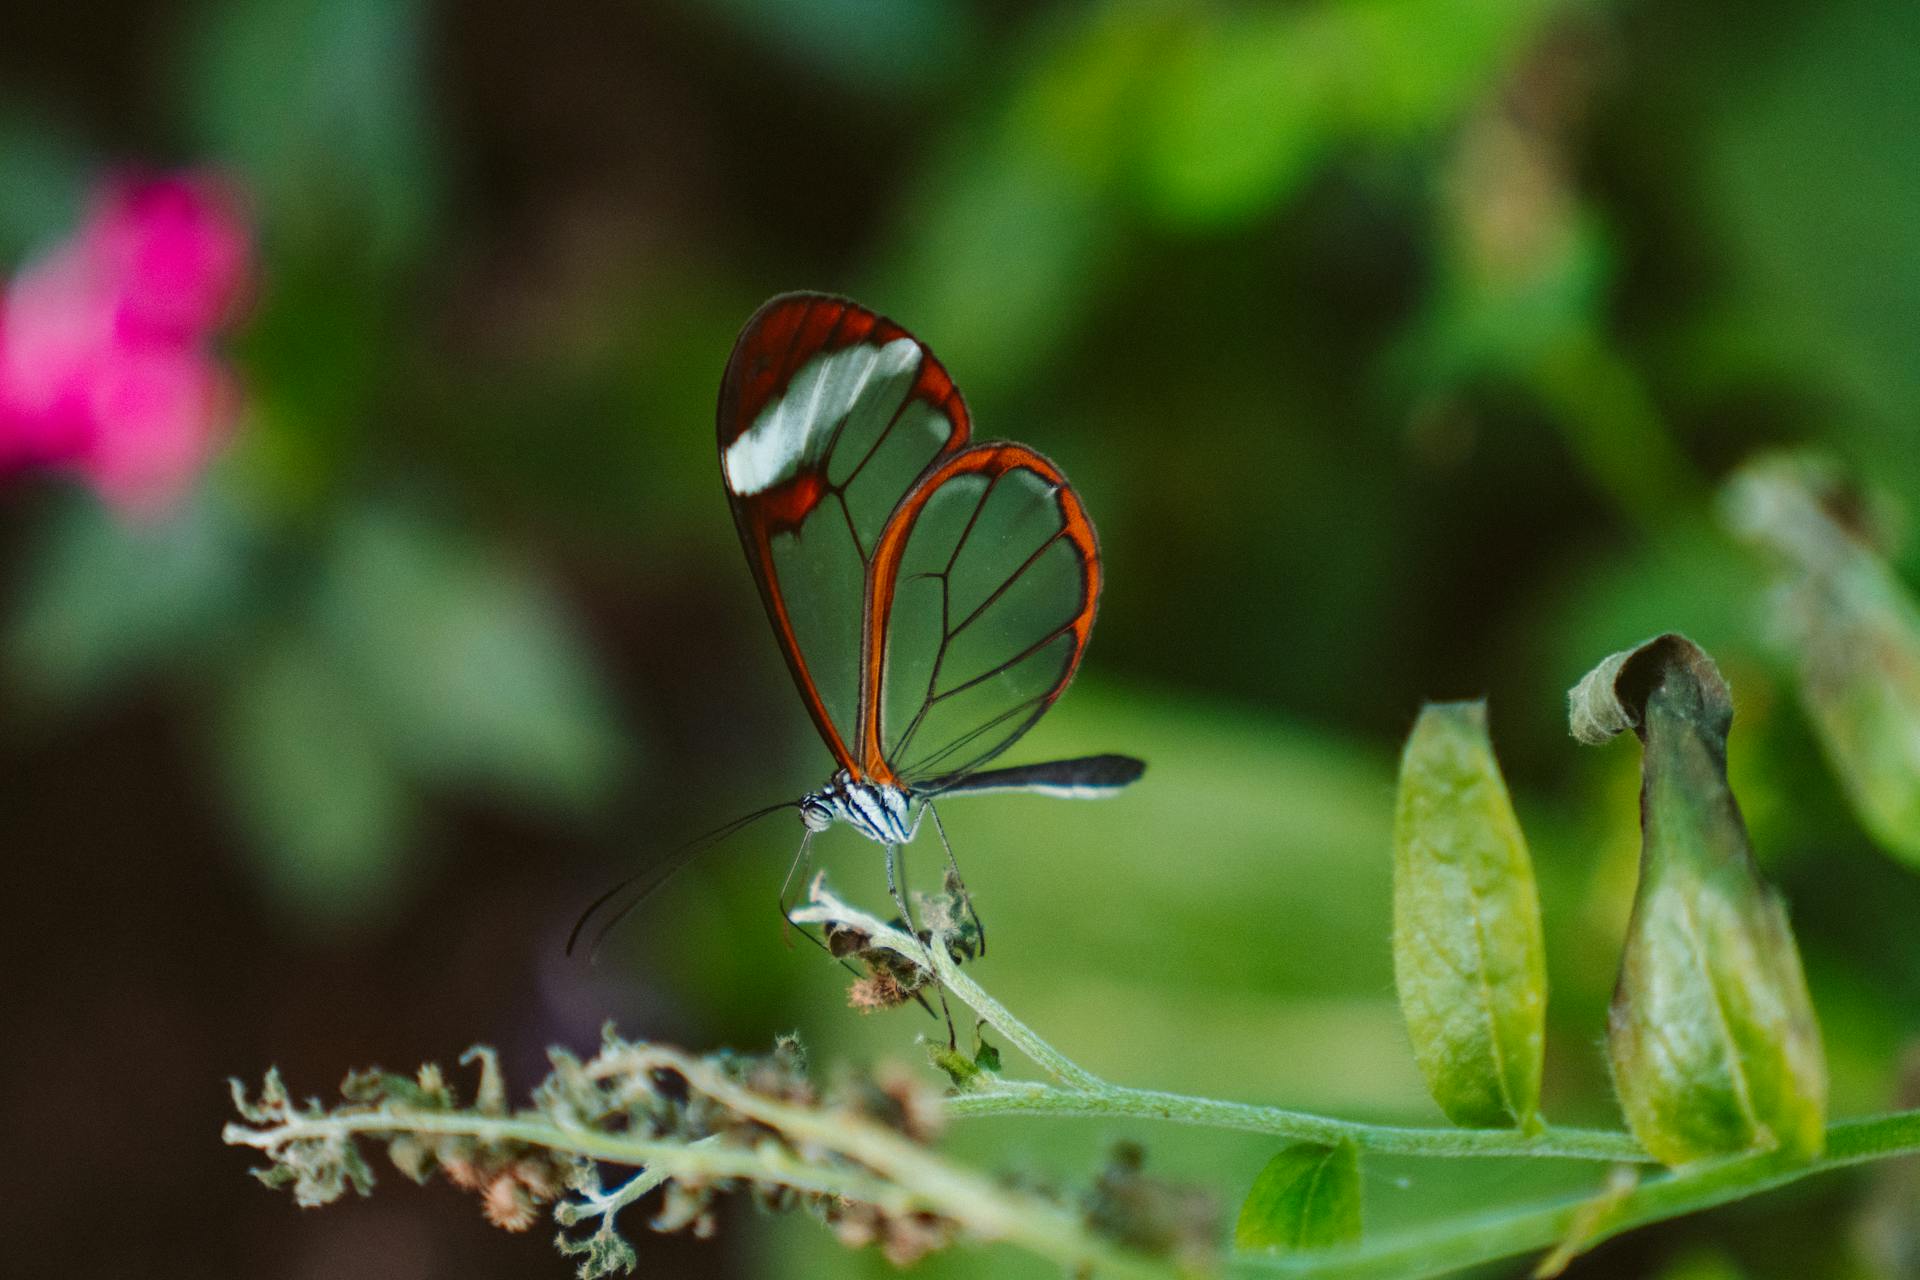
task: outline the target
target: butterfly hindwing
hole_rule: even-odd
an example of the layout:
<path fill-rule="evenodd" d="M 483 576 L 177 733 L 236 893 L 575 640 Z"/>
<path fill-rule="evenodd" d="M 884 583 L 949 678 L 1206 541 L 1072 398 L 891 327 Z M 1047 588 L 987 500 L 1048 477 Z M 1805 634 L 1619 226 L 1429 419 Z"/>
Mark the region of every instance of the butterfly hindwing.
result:
<path fill-rule="evenodd" d="M 891 515 L 920 477 L 965 446 L 971 432 L 966 407 L 951 379 L 929 350 L 897 325 L 849 301 L 820 295 L 790 294 L 769 301 L 744 327 L 729 361 L 719 397 L 718 436 L 722 475 L 746 553 L 786 661 L 816 726 L 840 765 L 858 777 L 863 769 L 857 738 L 862 703 L 862 660 L 870 562 Z"/>
<path fill-rule="evenodd" d="M 864 690 L 860 738 L 861 762 L 867 776 L 914 786 L 936 777 L 954 780 L 991 760 L 1029 728 L 1069 684 L 1090 635 L 1102 577 L 1095 534 L 1079 500 L 1053 463 L 1022 444 L 977 444 L 947 457 L 901 499 L 873 555 L 869 584 Z"/>

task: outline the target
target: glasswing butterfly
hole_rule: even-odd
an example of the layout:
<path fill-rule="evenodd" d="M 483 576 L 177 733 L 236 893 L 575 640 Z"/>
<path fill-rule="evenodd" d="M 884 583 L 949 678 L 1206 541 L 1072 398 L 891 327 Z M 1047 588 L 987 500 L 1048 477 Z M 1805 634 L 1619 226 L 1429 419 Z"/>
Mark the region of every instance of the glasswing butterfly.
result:
<path fill-rule="evenodd" d="M 1071 682 L 1091 633 L 1103 573 L 1095 534 L 1079 499 L 1050 460 L 1017 442 L 973 442 L 969 412 L 950 376 L 927 347 L 893 322 L 845 298 L 796 292 L 771 299 L 744 325 L 725 369 L 718 404 L 718 447 L 723 484 L 765 609 L 801 698 L 838 769 L 819 790 L 745 816 L 684 849 L 672 866 L 761 816 L 797 808 L 806 831 L 788 879 L 805 863 L 813 836 L 842 821 L 886 848 L 888 885 L 905 922 L 912 921 L 895 869 L 900 847 L 912 841 L 938 798 L 1004 790 L 1069 797 L 1109 796 L 1142 775 L 1144 762 L 1122 755 L 1102 755 L 1013 767 L 985 768 L 1034 725 Z M 580 925 L 628 887 L 622 884 L 589 908 Z M 630 898 L 602 932 L 644 896 L 651 884 Z"/>

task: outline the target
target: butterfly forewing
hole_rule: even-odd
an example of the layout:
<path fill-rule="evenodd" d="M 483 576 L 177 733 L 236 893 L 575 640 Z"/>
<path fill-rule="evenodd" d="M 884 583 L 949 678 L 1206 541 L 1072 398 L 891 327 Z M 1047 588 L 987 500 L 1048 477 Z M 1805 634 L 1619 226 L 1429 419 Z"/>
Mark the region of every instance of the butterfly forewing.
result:
<path fill-rule="evenodd" d="M 880 689 L 875 714 L 863 720 L 863 757 L 869 775 L 908 782 L 966 773 L 996 756 L 1031 726 L 1070 681 L 1090 632 L 1099 586 L 1098 556 L 1092 529 L 1076 497 L 1051 462 L 1021 445 L 978 445 L 949 458 L 900 503 L 875 553 L 869 621 L 868 684 Z"/>
<path fill-rule="evenodd" d="M 746 324 L 722 382 L 718 427 L 722 474 L 746 551 L 787 663 L 821 735 L 843 767 L 862 773 L 858 742 L 868 565 L 895 506 L 929 468 L 967 443 L 966 410 L 948 375 L 925 347 L 893 323 L 845 300 L 815 295 L 788 295 L 772 300 Z"/>

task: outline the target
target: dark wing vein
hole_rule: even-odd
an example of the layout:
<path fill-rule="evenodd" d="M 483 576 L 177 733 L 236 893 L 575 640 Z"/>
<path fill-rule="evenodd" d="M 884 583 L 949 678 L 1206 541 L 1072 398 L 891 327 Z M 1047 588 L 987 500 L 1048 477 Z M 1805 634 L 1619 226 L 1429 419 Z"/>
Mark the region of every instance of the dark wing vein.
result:
<path fill-rule="evenodd" d="M 885 427 L 876 435 L 873 443 L 846 478 L 836 489 L 843 494 L 877 453 L 888 438 L 908 406 L 916 398 L 910 390 L 890 417 Z M 839 430 L 844 428 L 845 422 L 852 417 L 851 409 L 846 419 L 842 419 L 841 428 L 836 429 L 835 443 L 837 443 Z M 822 476 L 826 475 L 829 468 L 823 464 Z M 952 434 L 950 425 L 948 438 L 950 441 Z"/>
<path fill-rule="evenodd" d="M 950 625 L 951 575 L 994 490 L 1006 473 L 992 475 L 983 489 L 942 570 L 925 575 L 939 580 L 941 595 L 941 639 L 930 667 L 925 694 L 921 704 L 894 748 L 895 756 L 903 754 L 926 715 L 939 699 L 936 695 L 937 683 L 952 642 L 966 622 L 957 627 Z M 1010 578 L 968 617 L 968 622 L 1001 595 L 1012 582 Z M 1032 558 L 1015 572 L 1015 579 L 1026 570 Z M 1055 534 L 1039 550 L 1044 551 L 1060 534 Z"/>
<path fill-rule="evenodd" d="M 862 545 L 861 540 L 852 518 L 851 513 L 842 491 L 830 491 L 843 514 L 844 520 L 858 557 L 863 565 L 868 564 L 868 554 Z"/>
<path fill-rule="evenodd" d="M 948 690 L 939 690 L 938 683 L 957 637 L 1007 595 L 1069 530 L 1064 526 L 1055 530 L 957 624 L 951 620 L 951 576 L 969 539 L 978 524 L 995 487 L 1007 472 L 990 477 L 942 569 L 922 575 L 939 580 L 941 601 L 940 638 L 931 661 L 925 695 L 889 754 L 896 761 L 904 759 L 933 708 L 1020 665 L 1076 629 L 1077 617 L 1069 619 L 1017 653 Z M 909 767 L 895 766 L 897 773 L 914 774 L 947 757 L 1026 710 L 1038 706 L 1042 712 L 1058 689 L 1053 687 L 1020 702 Z M 1012 738 L 969 766 L 970 770 L 1011 744 Z"/>
<path fill-rule="evenodd" d="M 974 510 L 960 535 L 945 567 L 940 573 L 944 577 L 952 572 L 992 493 L 1006 473 L 1002 472 L 991 476 L 984 488 Z"/>
<path fill-rule="evenodd" d="M 1075 621 L 1070 619 L 1023 650 L 978 675 L 942 692 L 929 693 L 891 753 L 896 757 L 904 754 L 910 740 L 935 705 L 1004 673 L 1042 651 L 1051 644 L 1074 630 Z M 951 639 L 950 635 L 936 652 L 943 657 L 946 646 Z M 970 734 L 961 739 L 962 744 L 976 735 Z M 997 719 L 988 722 L 989 726 L 1001 722 Z M 1051 696 L 1051 689 L 1039 696 Z"/>
<path fill-rule="evenodd" d="M 1033 708 L 1044 710 L 1052 691 L 1044 691 L 1015 704 L 980 726 L 919 761 L 903 772 L 909 775 L 919 775 L 962 748 L 1011 719 Z M 1000 744 L 991 751 L 955 772 L 956 776 L 965 776 L 996 755 L 1014 740 L 1010 738 L 1007 743 Z"/>
<path fill-rule="evenodd" d="M 791 359 L 813 310 L 817 304 L 816 300 L 809 299 L 803 303 L 801 313 L 791 332 L 787 345 L 782 352 L 781 358 L 776 368 L 785 368 Z"/>
<path fill-rule="evenodd" d="M 882 448 L 907 408 L 915 398 L 911 391 L 905 396 L 845 479 L 836 485 L 826 478 L 831 474 L 834 456 L 847 425 L 854 417 L 860 399 L 880 362 L 877 347 L 874 355 L 849 398 L 849 410 L 836 425 L 820 456 L 818 473 L 827 490 L 838 502 L 858 557 L 863 565 L 870 563 L 870 553 L 862 542 L 845 497 L 847 491 L 864 468 Z M 838 333 L 838 321 L 833 334 Z"/>
<path fill-rule="evenodd" d="M 831 469 L 831 461 L 846 427 L 853 417 L 859 401 L 880 362 L 879 357 L 880 347 L 876 346 L 859 382 L 848 397 L 848 411 L 834 427 L 831 435 L 821 452 L 820 476 L 825 481 Z M 859 466 L 864 466 L 866 460 L 864 456 Z M 871 456 L 873 450 L 869 449 L 867 457 Z M 850 475 L 847 484 L 852 483 Z M 879 441 L 877 437 L 875 448 Z M 845 489 L 845 483 L 840 488 Z M 884 431 L 880 438 L 884 438 Z"/>
<path fill-rule="evenodd" d="M 942 637 L 930 669 L 924 702 L 909 729 L 917 726 L 927 707 L 931 706 L 940 673 L 951 641 L 959 629 L 950 626 L 950 598 L 951 576 L 961 552 L 978 521 L 1001 475 L 994 475 L 984 488 L 944 568 L 933 576 L 941 583 L 941 627 Z M 899 748 L 904 749 L 906 739 L 904 735 Z"/>
<path fill-rule="evenodd" d="M 1050 644 L 1073 631 L 1075 622 L 1070 619 L 1019 653 L 997 664 L 979 675 L 935 695 L 930 701 L 942 701 L 979 685 L 1003 673 L 1041 651 Z"/>
<path fill-rule="evenodd" d="M 956 636 L 996 602 L 1003 597 L 1034 564 L 1038 562 L 1042 555 L 1065 536 L 1067 530 L 1063 528 L 1054 533 L 1044 542 L 999 586 L 982 601 L 969 615 L 953 628 L 951 635 Z"/>

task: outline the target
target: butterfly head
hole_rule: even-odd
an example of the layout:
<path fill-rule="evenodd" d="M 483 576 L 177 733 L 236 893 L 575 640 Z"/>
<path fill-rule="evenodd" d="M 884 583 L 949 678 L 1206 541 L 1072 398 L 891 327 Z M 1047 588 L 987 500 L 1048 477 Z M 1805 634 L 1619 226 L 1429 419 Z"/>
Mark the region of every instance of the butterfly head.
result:
<path fill-rule="evenodd" d="M 811 832 L 823 831 L 836 820 L 845 822 L 872 840 L 884 844 L 904 844 L 912 839 L 914 827 L 910 820 L 913 801 L 909 792 L 899 787 L 854 779 L 843 769 L 823 788 L 802 798 L 799 804 L 802 821 Z"/>
<path fill-rule="evenodd" d="M 798 805 L 801 818 L 807 830 L 812 833 L 821 833 L 834 823 L 835 809 L 830 800 L 820 793 L 806 795 L 800 800 Z"/>

